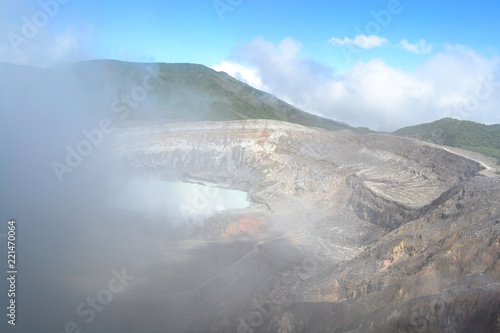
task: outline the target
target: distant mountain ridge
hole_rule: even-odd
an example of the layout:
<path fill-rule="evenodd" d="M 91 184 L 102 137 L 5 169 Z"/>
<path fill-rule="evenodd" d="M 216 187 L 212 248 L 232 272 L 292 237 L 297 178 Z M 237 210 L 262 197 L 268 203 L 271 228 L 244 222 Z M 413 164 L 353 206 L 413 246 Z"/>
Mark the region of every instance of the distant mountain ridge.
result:
<path fill-rule="evenodd" d="M 233 78 L 224 72 L 218 72 L 203 65 L 183 63 L 136 63 L 111 60 L 93 60 L 70 64 L 48 69 L 44 69 L 6 64 L 0 64 L 0 71 L 12 74 L 17 72 L 22 76 L 29 76 L 31 81 L 42 83 L 47 78 L 52 80 L 59 75 L 72 77 L 86 94 L 86 99 L 102 98 L 106 91 L 114 96 L 109 102 L 113 111 L 127 107 L 135 109 L 127 115 L 127 122 L 160 121 L 221 121 L 251 119 L 271 119 L 331 130 L 349 129 L 359 133 L 372 132 L 367 128 L 355 128 L 343 123 L 308 113 L 285 102 L 272 95 L 254 88 Z M 156 88 L 146 91 L 147 98 L 143 97 L 145 90 L 141 88 L 144 84 L 153 85 L 153 81 L 149 76 L 154 71 L 161 84 Z M 135 94 L 135 101 L 129 96 Z"/>
<path fill-rule="evenodd" d="M 395 135 L 409 137 L 448 146 L 455 147 L 477 152 L 500 159 L 500 124 L 490 125 L 486 125 L 470 121 L 464 121 L 451 118 L 446 118 L 433 122 L 403 128 L 394 132 Z"/>

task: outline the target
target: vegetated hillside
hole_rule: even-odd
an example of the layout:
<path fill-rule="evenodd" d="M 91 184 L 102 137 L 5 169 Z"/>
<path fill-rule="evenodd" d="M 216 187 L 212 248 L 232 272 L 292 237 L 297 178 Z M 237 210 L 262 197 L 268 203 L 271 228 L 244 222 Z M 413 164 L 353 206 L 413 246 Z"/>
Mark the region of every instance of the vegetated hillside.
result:
<path fill-rule="evenodd" d="M 463 121 L 450 118 L 445 118 L 434 122 L 403 128 L 394 132 L 395 135 L 415 138 L 430 142 L 474 151 L 500 159 L 500 124 L 490 125 L 486 125 L 470 121 Z"/>
<path fill-rule="evenodd" d="M 224 72 L 217 72 L 202 65 L 182 63 L 176 64 L 169 63 L 149 64 L 133 63 L 109 60 L 85 61 L 71 65 L 71 69 L 86 87 L 93 89 L 97 93 L 106 86 L 118 87 L 117 96 L 131 95 L 132 88 L 143 85 L 143 81 L 153 70 L 161 83 L 158 87 L 148 92 L 148 99 L 137 107 L 127 120 L 131 121 L 152 120 L 189 121 L 219 121 L 253 119 L 268 119 L 285 121 L 312 127 L 317 127 L 329 130 L 350 129 L 359 133 L 365 133 L 372 132 L 367 128 L 354 128 L 344 123 L 321 117 L 305 112 L 269 94 L 254 88 L 233 78 Z M 156 103 L 148 103 L 151 98 L 152 96 Z"/>

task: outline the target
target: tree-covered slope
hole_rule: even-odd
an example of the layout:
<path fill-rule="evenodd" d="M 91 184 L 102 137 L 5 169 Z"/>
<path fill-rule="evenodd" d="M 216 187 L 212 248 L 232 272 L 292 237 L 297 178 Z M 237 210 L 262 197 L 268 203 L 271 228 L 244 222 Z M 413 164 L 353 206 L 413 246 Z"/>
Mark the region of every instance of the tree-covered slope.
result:
<path fill-rule="evenodd" d="M 450 118 L 445 118 L 434 122 L 403 128 L 396 131 L 392 134 L 415 138 L 430 142 L 474 151 L 500 159 L 500 124 L 490 125 L 486 125 L 470 121 L 463 121 Z"/>
<path fill-rule="evenodd" d="M 203 65 L 181 63 L 177 64 L 167 63 L 149 64 L 133 63 L 110 60 L 98 60 L 77 63 L 70 66 L 71 70 L 87 88 L 94 89 L 97 95 L 107 84 L 117 88 L 117 96 L 123 96 L 132 95 L 134 87 L 141 87 L 145 78 L 153 72 L 161 84 L 156 88 L 148 92 L 148 101 L 140 104 L 136 111 L 127 119 L 133 121 L 146 119 L 180 121 L 216 121 L 250 119 L 269 119 L 285 121 L 311 127 L 317 127 L 329 130 L 350 129 L 359 133 L 372 132 L 367 128 L 354 128 L 344 123 L 321 117 L 305 112 L 279 99 L 272 95 L 256 89 L 242 82 L 235 79 L 223 72 L 217 72 Z M 156 103 L 149 103 L 152 99 Z"/>

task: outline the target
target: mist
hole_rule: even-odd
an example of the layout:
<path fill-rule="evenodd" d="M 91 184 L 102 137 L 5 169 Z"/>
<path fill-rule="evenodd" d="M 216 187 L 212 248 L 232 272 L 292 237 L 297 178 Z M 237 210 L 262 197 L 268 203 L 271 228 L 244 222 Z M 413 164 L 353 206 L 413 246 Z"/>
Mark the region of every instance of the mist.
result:
<path fill-rule="evenodd" d="M 452 269 L 458 261 L 440 261 L 437 274 L 452 274 L 442 278 L 406 268 L 407 260 L 448 257 L 450 247 L 434 245 L 442 241 L 455 243 L 457 233 L 485 231 L 489 246 L 479 258 L 463 257 L 461 270 L 481 287 L 490 288 L 495 273 L 481 273 L 468 262 L 477 260 L 484 268 L 494 264 L 497 218 L 484 213 L 496 198 L 496 185 L 487 177 L 474 177 L 487 164 L 420 142 L 383 134 L 358 135 L 350 131 L 331 131 L 273 120 L 198 121 L 214 99 L 207 93 L 200 93 L 198 65 L 137 64 L 114 61 L 93 61 L 59 65 L 48 70 L 0 63 L 1 152 L 1 234 L 5 236 L 9 219 L 16 219 L 17 254 L 16 326 L 8 328 L 15 332 L 249 332 L 279 328 L 294 332 L 293 325 L 316 328 L 335 327 L 339 331 L 372 323 L 379 314 L 367 308 L 387 302 L 387 317 L 394 317 L 400 307 L 398 297 L 408 305 L 415 298 L 425 296 L 439 297 L 442 304 L 453 305 L 454 298 L 442 295 L 462 281 Z M 398 268 L 408 291 L 402 295 L 391 281 Z M 194 79 L 176 79 L 175 67 L 195 72 Z M 250 96 L 251 103 L 276 103 L 275 98 Z M 430 291 L 415 287 L 414 276 L 424 279 L 420 283 L 433 286 Z M 447 313 L 438 313 L 437 325 L 448 325 Z M 0 294 L 0 306 L 8 307 L 7 294 Z M 410 310 L 399 319 L 404 324 L 411 321 Z M 407 256 L 417 247 L 430 253 Z M 488 302 L 495 294 L 483 293 L 480 302 Z M 357 308 L 351 324 L 343 317 Z M 473 322 L 484 322 L 461 312 L 453 310 Z M 494 307 L 489 308 L 487 325 L 491 326 Z M 315 309 L 324 314 L 316 324 Z M 7 242 L 2 237 L 0 245 L 7 252 Z M 7 271 L 6 261 L 0 261 L 0 269 Z M 8 280 L 1 281 L 0 287 L 8 289 Z M 398 301 L 386 302 L 388 294 Z M 476 243 L 467 242 L 464 246 L 476 247 Z M 384 317 L 379 325 L 388 325 Z"/>
<path fill-rule="evenodd" d="M 500 183 L 498 126 L 460 131 L 469 136 L 457 147 L 473 147 L 492 156 L 437 145 L 448 135 L 445 127 L 430 131 L 434 144 L 418 141 L 429 136 L 416 133 L 411 139 L 389 134 L 400 128 L 449 117 L 489 124 L 500 123 L 499 2 L 332 1 L 328 2 L 192 1 L 170 2 L 158 1 L 132 2 L 49 0 L 0 0 L 0 259 L 0 317 L 0 332 L 102 333 L 205 332 L 383 332 L 442 331 L 465 332 L 500 331 Z M 11 220 L 16 220 L 16 265 L 10 267 L 8 233 Z M 17 269 L 16 279 L 8 278 L 12 269 Z M 373 133 L 353 125 L 387 133 Z"/>
<path fill-rule="evenodd" d="M 228 242 L 209 244 L 192 236 L 205 220 L 217 212 L 247 207 L 246 193 L 224 193 L 222 189 L 168 182 L 143 175 L 126 175 L 114 151 L 112 135 L 116 128 L 150 121 L 155 116 L 147 111 L 161 109 L 153 95 L 146 95 L 159 84 L 153 79 L 155 65 L 142 66 L 142 72 L 130 72 L 130 82 L 117 82 L 108 71 L 89 71 L 94 67 L 81 63 L 60 65 L 49 69 L 29 68 L 0 63 L 1 155 L 1 233 L 7 233 L 7 220 L 17 220 L 18 308 L 17 324 L 12 331 L 21 332 L 35 331 L 60 332 L 67 330 L 122 332 L 129 331 L 132 319 L 135 329 L 145 332 L 188 329 L 197 305 L 178 295 L 192 293 L 222 268 L 241 257 L 253 247 L 249 242 L 237 243 Z M 173 309 L 165 319 L 155 318 L 153 314 L 159 315 L 165 307 Z M 89 297 L 100 300 L 95 309 L 88 303 Z M 7 295 L 3 293 L 0 298 L 3 309 L 7 306 Z M 6 260 L 1 260 L 0 269 L 7 271 Z M 1 249 L 6 250 L 7 243 L 2 238 Z M 122 285 L 115 281 L 117 276 L 122 276 Z M 7 284 L 3 279 L 1 286 L 3 291 Z"/>

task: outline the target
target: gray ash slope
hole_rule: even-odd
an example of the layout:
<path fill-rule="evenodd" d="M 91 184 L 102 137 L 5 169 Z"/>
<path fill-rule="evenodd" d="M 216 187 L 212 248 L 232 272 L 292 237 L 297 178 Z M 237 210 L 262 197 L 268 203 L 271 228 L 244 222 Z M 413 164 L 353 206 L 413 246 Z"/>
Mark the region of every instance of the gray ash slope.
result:
<path fill-rule="evenodd" d="M 198 237 L 214 239 L 251 239 L 257 241 L 253 249 L 240 259 L 203 283 L 192 296 L 199 308 L 189 327 L 189 331 L 302 332 L 356 332 L 493 331 L 498 328 L 500 304 L 500 182 L 498 178 L 479 175 L 486 166 L 435 145 L 384 134 L 357 135 L 349 131 L 330 132 L 277 121 L 249 120 L 230 122 L 195 123 L 118 129 L 115 133 L 115 148 L 124 165 L 123 175 L 152 175 L 164 180 L 178 180 L 246 191 L 252 204 L 250 208 L 215 216 L 197 232 Z"/>

